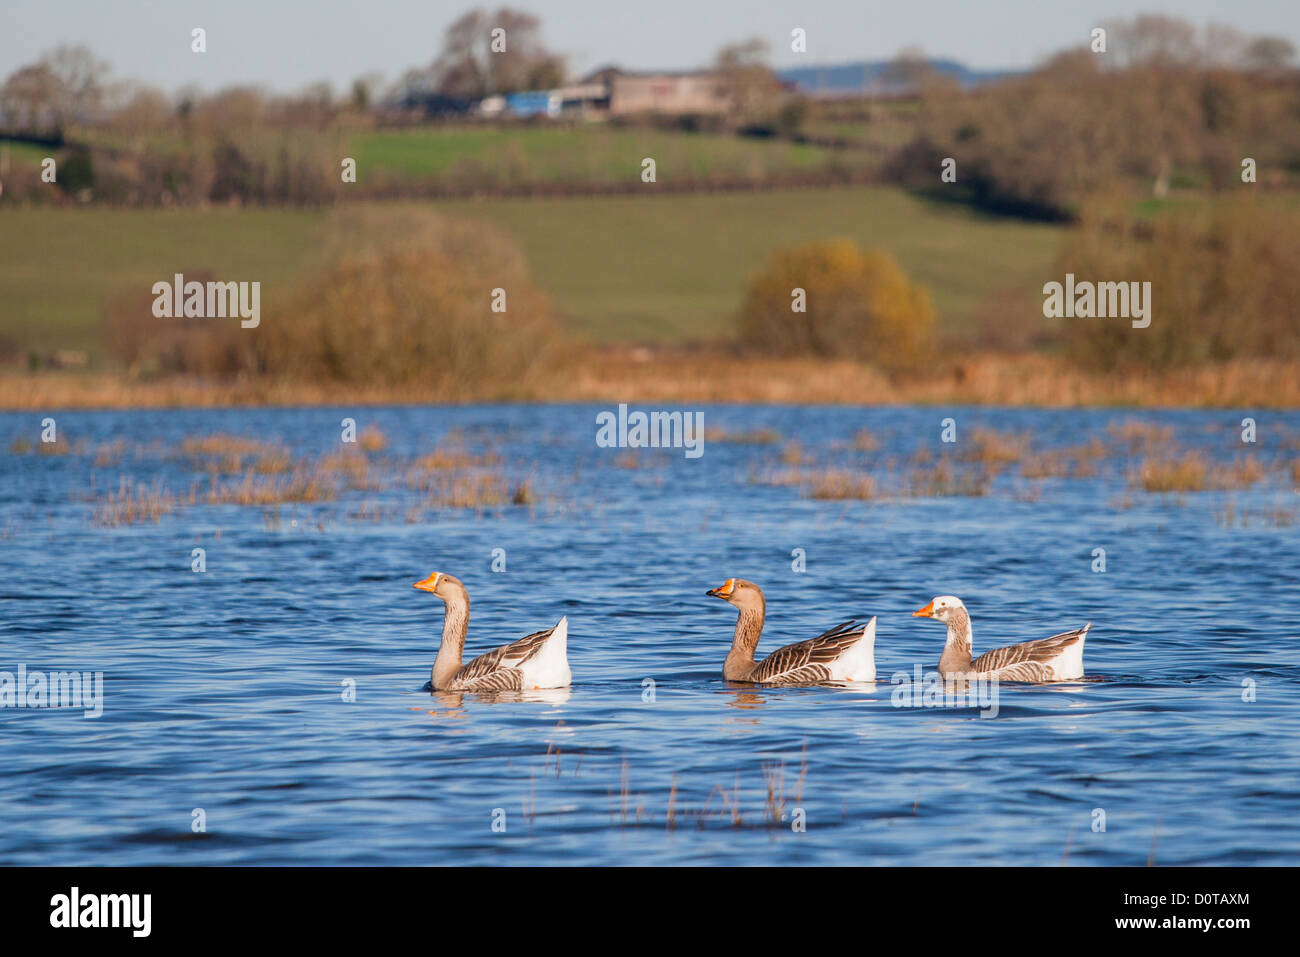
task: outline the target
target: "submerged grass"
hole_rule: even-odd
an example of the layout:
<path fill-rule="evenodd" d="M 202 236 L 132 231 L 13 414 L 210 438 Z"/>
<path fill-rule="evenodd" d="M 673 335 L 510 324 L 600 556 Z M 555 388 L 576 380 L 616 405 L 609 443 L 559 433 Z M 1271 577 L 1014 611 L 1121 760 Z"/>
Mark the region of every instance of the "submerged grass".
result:
<path fill-rule="evenodd" d="M 994 430 L 977 428 L 972 430 L 968 440 L 961 453 L 961 457 L 964 461 L 979 462 L 991 467 L 996 467 L 1015 462 L 1023 458 L 1028 451 L 1030 440 L 1028 435 L 1001 432 Z"/>
<path fill-rule="evenodd" d="M 94 501 L 96 525 L 119 526 L 158 520 L 185 505 L 201 504 L 269 508 L 330 502 L 350 493 L 371 493 L 405 489 L 415 493 L 414 501 L 400 504 L 365 500 L 344 513 L 354 520 L 376 521 L 404 510 L 408 521 L 422 521 L 429 509 L 535 505 L 539 497 L 531 476 L 512 482 L 504 471 L 499 454 L 492 452 L 470 452 L 459 446 L 440 447 L 410 459 L 373 457 L 369 455 L 388 446 L 382 432 L 375 428 L 363 432 L 357 443 L 317 457 L 296 456 L 279 444 L 224 434 L 185 438 L 174 450 L 160 449 L 161 458 L 188 461 L 196 476 L 194 489 L 186 500 L 169 494 L 159 485 L 141 485 L 131 476 L 122 475 L 118 489 Z M 118 463 L 129 449 L 120 440 L 96 451 L 95 462 L 103 468 Z"/>
<path fill-rule="evenodd" d="M 869 500 L 875 498 L 877 494 L 876 484 L 872 476 L 834 469 L 818 473 L 812 477 L 808 493 L 811 498 L 821 500 Z"/>
<path fill-rule="evenodd" d="M 138 485 L 130 477 L 122 477 L 117 491 L 111 491 L 95 509 L 93 520 L 96 525 L 103 527 L 116 527 L 147 522 L 158 523 L 162 517 L 175 511 L 181 503 L 179 499 L 169 494 L 161 483 Z"/>
<path fill-rule="evenodd" d="M 1255 485 L 1265 477 L 1265 468 L 1254 458 L 1245 458 L 1226 465 L 1213 465 L 1204 453 L 1197 450 L 1183 453 L 1149 457 L 1142 460 L 1130 477 L 1130 484 L 1140 487 L 1146 491 L 1159 493 L 1241 489 Z"/>
<path fill-rule="evenodd" d="M 122 475 L 117 489 L 97 499 L 91 490 L 95 524 L 108 527 L 158 521 L 183 507 L 198 504 L 268 508 L 325 503 L 346 497 L 344 516 L 369 522 L 403 514 L 409 522 L 427 521 L 437 509 L 487 509 L 557 504 L 537 487 L 536 476 L 515 463 L 508 468 L 501 452 L 459 433 L 450 433 L 438 446 L 417 454 L 383 455 L 389 441 L 376 426 L 361 433 L 370 438 L 318 456 L 296 455 L 278 442 L 222 433 L 187 437 L 169 448 L 157 443 L 132 445 L 121 439 L 94 445 L 79 439 L 68 452 L 103 470 L 124 461 L 187 463 L 194 478 L 189 497 L 170 494 L 161 485 Z M 1129 419 L 1071 445 L 1036 450 L 1025 434 L 974 428 L 966 445 L 937 454 L 924 444 L 909 455 L 870 456 L 870 469 L 864 468 L 858 452 L 879 450 L 881 441 L 863 429 L 851 441 L 832 442 L 814 458 L 799 439 L 789 439 L 772 451 L 752 454 L 747 481 L 792 489 L 813 501 L 884 501 L 923 498 L 986 496 L 996 487 L 1018 501 L 1039 502 L 1052 488 L 1034 480 L 1104 478 L 1126 484 L 1137 493 L 1175 494 L 1249 489 L 1265 482 L 1300 484 L 1300 462 L 1289 454 L 1245 453 L 1230 461 L 1203 448 L 1177 446 L 1172 428 Z M 674 460 L 664 452 L 656 458 L 643 451 L 621 453 L 612 459 L 614 467 L 654 470 L 649 483 L 660 483 Z M 1288 506 L 1263 511 L 1253 504 L 1240 512 L 1279 526 L 1290 525 Z M 775 445 L 780 435 L 759 431 L 725 433 L 758 445 Z M 1230 525 L 1237 519 L 1225 509 L 1215 520 Z M 1130 508 L 1137 502 L 1130 493 L 1115 508 Z M 1018 462 L 1018 476 L 1006 476 L 1006 465 Z M 36 452 L 30 442 L 16 454 Z M 361 501 L 359 493 L 379 493 Z"/>
<path fill-rule="evenodd" d="M 781 435 L 777 430 L 770 428 L 763 428 L 747 431 L 730 431 L 723 428 L 709 427 L 704 430 L 704 439 L 706 443 L 732 444 L 743 445 L 774 445 L 780 441 Z"/>

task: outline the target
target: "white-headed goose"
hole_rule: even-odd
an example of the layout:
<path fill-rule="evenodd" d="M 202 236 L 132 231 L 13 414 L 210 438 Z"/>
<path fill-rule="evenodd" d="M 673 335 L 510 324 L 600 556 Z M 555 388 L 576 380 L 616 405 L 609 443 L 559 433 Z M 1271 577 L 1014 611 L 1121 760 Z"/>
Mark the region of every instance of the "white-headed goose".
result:
<path fill-rule="evenodd" d="M 754 655 L 765 621 L 765 600 L 761 589 L 751 582 L 734 578 L 705 593 L 709 596 L 720 598 L 737 608 L 739 612 L 731 648 L 724 662 L 723 675 L 726 680 L 776 685 L 832 681 L 852 681 L 867 682 L 875 680 L 874 648 L 876 621 L 874 616 L 865 626 L 850 620 L 814 638 L 780 648 L 756 664 Z"/>
<path fill-rule="evenodd" d="M 463 583 L 454 576 L 436 573 L 412 586 L 442 599 L 446 607 L 441 643 L 432 669 L 431 688 L 437 691 L 495 692 L 568 687 L 571 683 L 571 674 L 567 656 L 567 617 L 562 617 L 554 627 L 532 634 L 479 656 L 466 664 L 461 664 L 469 617 L 469 598 Z"/>
<path fill-rule="evenodd" d="M 1084 677 L 1083 650 L 1091 622 L 1081 628 L 1046 638 L 993 649 L 972 660 L 973 636 L 970 615 L 961 600 L 952 596 L 935 597 L 927 606 L 912 613 L 917 617 L 929 617 L 944 622 L 947 627 L 947 637 L 937 670 L 946 678 L 975 673 L 992 676 L 1005 681 L 1036 682 L 1068 681 Z"/>

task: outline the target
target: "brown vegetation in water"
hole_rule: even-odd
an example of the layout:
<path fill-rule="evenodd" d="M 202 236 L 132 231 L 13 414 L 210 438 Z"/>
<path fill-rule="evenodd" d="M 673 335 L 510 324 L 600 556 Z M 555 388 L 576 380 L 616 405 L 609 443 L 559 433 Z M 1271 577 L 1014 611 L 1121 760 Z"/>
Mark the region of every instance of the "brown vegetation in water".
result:
<path fill-rule="evenodd" d="M 182 504 L 180 499 L 168 493 L 160 483 L 139 486 L 130 477 L 122 477 L 117 491 L 110 491 L 96 507 L 93 518 L 95 524 L 104 527 L 115 527 L 146 522 L 158 523 L 162 517 L 173 512 Z"/>
<path fill-rule="evenodd" d="M 780 441 L 781 436 L 777 430 L 770 428 L 762 428 L 749 431 L 730 431 L 724 428 L 706 427 L 704 431 L 704 443 L 734 444 L 741 445 L 772 445 Z"/>
<path fill-rule="evenodd" d="M 808 494 L 812 499 L 827 500 L 869 500 L 876 497 L 877 493 L 876 483 L 871 476 L 843 470 L 829 470 L 813 475 Z"/>
<path fill-rule="evenodd" d="M 1149 492 L 1196 492 L 1210 490 L 1223 490 L 1247 488 L 1261 481 L 1265 475 L 1265 469 L 1254 458 L 1245 458 L 1226 465 L 1213 465 L 1199 450 L 1178 454 L 1148 457 L 1142 460 L 1130 478 L 1130 483 Z"/>
<path fill-rule="evenodd" d="M 960 456 L 964 461 L 978 462 L 994 468 L 1018 461 L 1026 455 L 1029 449 L 1030 437 L 1026 435 L 1000 432 L 996 430 L 977 428 L 971 430 L 967 439 L 962 445 Z"/>

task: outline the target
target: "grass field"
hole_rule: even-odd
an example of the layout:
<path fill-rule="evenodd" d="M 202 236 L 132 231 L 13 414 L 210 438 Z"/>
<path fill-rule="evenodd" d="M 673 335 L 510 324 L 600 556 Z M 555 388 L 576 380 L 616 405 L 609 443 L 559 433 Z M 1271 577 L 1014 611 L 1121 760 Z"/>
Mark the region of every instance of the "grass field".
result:
<path fill-rule="evenodd" d="M 555 183 L 581 183 L 591 185 L 640 182 L 642 158 L 654 157 L 661 182 L 675 177 L 699 181 L 720 177 L 756 179 L 788 172 L 806 172 L 845 160 L 820 147 L 726 135 L 696 134 L 640 128 L 546 126 L 468 127 L 371 131 L 352 134 L 349 153 L 357 160 L 360 184 L 370 175 L 396 174 L 406 178 L 450 184 L 465 183 L 479 187 Z"/>
<path fill-rule="evenodd" d="M 551 292 L 570 326 L 600 341 L 674 342 L 725 335 L 747 282 L 773 248 L 814 239 L 845 235 L 866 246 L 881 246 L 894 254 L 911 277 L 931 289 L 944 329 L 960 331 L 981 301 L 1011 288 L 1038 294 L 1065 232 L 1061 228 L 986 217 L 959 206 L 931 203 L 892 187 L 844 188 L 648 198 L 612 197 L 586 199 L 459 201 L 438 204 L 447 213 L 499 223 L 519 238 L 541 285 Z"/>
<path fill-rule="evenodd" d="M 815 238 L 842 236 L 890 250 L 912 277 L 931 289 L 945 330 L 961 331 L 978 304 L 1012 288 L 1037 295 L 1065 232 L 1059 227 L 988 218 L 956 205 L 930 203 L 893 188 L 845 188 L 744 193 L 653 195 L 647 185 L 647 196 L 377 204 L 368 210 L 369 235 L 359 235 L 346 209 L 326 212 L 285 209 L 206 209 L 11 208 L 0 214 L 0 332 L 23 350 L 82 349 L 99 353 L 99 315 L 106 298 L 123 289 L 145 289 L 177 272 L 209 271 L 225 280 L 261 280 L 265 318 L 291 279 L 343 249 L 378 240 L 415 214 L 433 213 L 495 222 L 517 236 L 539 284 L 551 294 L 561 317 L 571 329 L 603 342 L 679 342 L 725 336 L 747 279 L 772 248 Z"/>
<path fill-rule="evenodd" d="M 44 158 L 57 155 L 60 151 L 44 146 L 39 146 L 28 143 L 5 141 L 0 143 L 0 168 L 2 168 L 5 160 L 16 165 L 38 166 Z"/>

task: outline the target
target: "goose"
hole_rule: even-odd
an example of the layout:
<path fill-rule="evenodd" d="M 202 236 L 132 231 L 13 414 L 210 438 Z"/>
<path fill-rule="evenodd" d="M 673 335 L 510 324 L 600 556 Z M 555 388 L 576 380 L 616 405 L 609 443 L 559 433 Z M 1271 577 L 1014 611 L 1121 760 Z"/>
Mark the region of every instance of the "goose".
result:
<path fill-rule="evenodd" d="M 814 638 L 780 648 L 756 664 L 754 654 L 761 634 L 765 617 L 765 599 L 760 586 L 746 580 L 731 577 L 723 585 L 705 592 L 708 596 L 722 599 L 737 608 L 739 613 L 730 651 L 724 662 L 723 675 L 726 680 L 776 685 L 830 681 L 848 681 L 869 682 L 875 680 L 874 648 L 876 621 L 874 617 L 864 625 L 850 620 Z"/>
<path fill-rule="evenodd" d="M 969 613 L 961 600 L 953 596 L 938 596 L 926 606 L 912 613 L 914 617 L 928 617 L 944 622 L 947 627 L 947 638 L 938 666 L 939 673 L 946 678 L 976 673 L 989 675 L 1005 681 L 1035 682 L 1069 681 L 1083 677 L 1083 647 L 1091 624 L 1043 639 L 1030 641 L 993 649 L 972 660 L 972 628 Z"/>
<path fill-rule="evenodd" d="M 445 614 L 441 643 L 432 669 L 430 686 L 433 691 L 497 692 L 568 687 L 571 683 L 571 674 L 567 656 L 567 615 L 551 628 L 537 632 L 481 655 L 462 666 L 461 662 L 469 617 L 469 601 L 466 587 L 457 577 L 442 573 L 435 573 L 423 580 L 412 584 L 414 588 L 434 594 L 445 603 Z"/>

